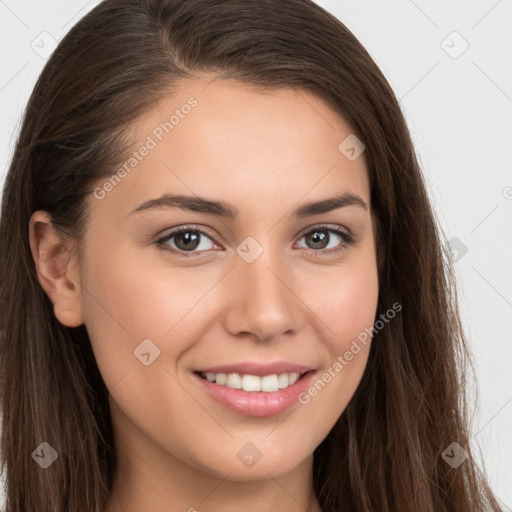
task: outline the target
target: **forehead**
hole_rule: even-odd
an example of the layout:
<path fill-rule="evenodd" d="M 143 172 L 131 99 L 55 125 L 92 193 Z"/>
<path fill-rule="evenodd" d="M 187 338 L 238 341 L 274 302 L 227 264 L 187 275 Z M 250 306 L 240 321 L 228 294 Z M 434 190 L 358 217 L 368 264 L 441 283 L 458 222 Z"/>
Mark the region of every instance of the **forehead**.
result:
<path fill-rule="evenodd" d="M 105 208 L 114 201 L 119 212 L 133 209 L 142 201 L 160 196 L 165 193 L 181 193 L 222 199 L 237 205 L 242 211 L 252 196 L 259 201 L 259 207 L 294 204 L 307 195 L 309 199 L 328 193 L 350 191 L 361 195 L 368 203 L 369 189 L 364 154 L 351 161 L 339 147 L 342 142 L 352 136 L 353 130 L 345 120 L 318 96 L 301 89 L 284 88 L 265 90 L 230 80 L 204 78 L 182 80 L 178 91 L 162 99 L 132 127 L 133 153 L 122 163 L 125 171 L 102 203 Z"/>

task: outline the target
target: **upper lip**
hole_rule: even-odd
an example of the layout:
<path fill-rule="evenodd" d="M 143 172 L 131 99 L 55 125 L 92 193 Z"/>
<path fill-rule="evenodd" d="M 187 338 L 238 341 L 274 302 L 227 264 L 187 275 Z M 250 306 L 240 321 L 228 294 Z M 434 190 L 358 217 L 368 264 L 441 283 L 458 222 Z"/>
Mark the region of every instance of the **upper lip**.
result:
<path fill-rule="evenodd" d="M 286 373 L 297 373 L 301 374 L 313 369 L 313 367 L 296 363 L 284 361 L 269 363 L 262 363 L 248 361 L 244 362 L 241 362 L 201 368 L 194 371 L 198 372 L 211 373 L 224 373 L 222 374 L 236 373 L 246 375 L 262 376 Z"/>

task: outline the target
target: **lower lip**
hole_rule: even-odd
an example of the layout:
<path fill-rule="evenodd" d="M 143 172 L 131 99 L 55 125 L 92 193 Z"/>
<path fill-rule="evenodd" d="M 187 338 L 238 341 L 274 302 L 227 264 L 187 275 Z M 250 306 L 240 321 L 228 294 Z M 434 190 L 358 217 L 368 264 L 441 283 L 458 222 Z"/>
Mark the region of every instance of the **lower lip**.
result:
<path fill-rule="evenodd" d="M 274 392 L 250 392 L 239 389 L 234 389 L 208 381 L 195 373 L 192 374 L 194 379 L 199 383 L 208 394 L 226 407 L 238 413 L 246 416 L 261 417 L 267 417 L 279 414 L 290 408 L 294 403 L 298 403 L 298 395 L 306 389 L 313 375 L 314 371 L 309 371 L 301 376 L 295 383 L 288 387 Z"/>

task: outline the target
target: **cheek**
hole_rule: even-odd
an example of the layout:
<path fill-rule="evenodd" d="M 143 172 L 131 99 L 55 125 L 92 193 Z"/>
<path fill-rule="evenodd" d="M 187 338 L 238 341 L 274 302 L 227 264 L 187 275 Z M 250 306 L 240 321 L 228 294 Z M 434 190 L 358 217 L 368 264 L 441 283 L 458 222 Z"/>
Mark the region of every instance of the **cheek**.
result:
<path fill-rule="evenodd" d="M 331 344 L 331 348 L 336 351 L 336 355 L 342 354 L 349 349 L 353 341 L 361 338 L 364 333 L 373 326 L 377 307 L 378 291 L 377 277 L 373 280 L 368 281 L 366 276 L 362 279 L 355 278 L 344 282 L 344 285 L 336 297 L 337 300 L 336 305 L 331 308 L 329 316 L 332 328 L 336 334 L 332 340 Z"/>
<path fill-rule="evenodd" d="M 100 250 L 89 258 L 86 284 L 88 293 L 83 296 L 90 307 L 89 316 L 93 322 L 99 320 L 105 324 L 114 323 L 135 336 L 153 334 L 160 337 L 164 336 L 183 315 L 194 307 L 216 280 L 211 272 L 201 272 L 199 268 L 182 267 L 166 262 L 164 251 L 151 247 L 134 249 L 132 245 L 120 239 L 107 245 L 102 245 Z"/>
<path fill-rule="evenodd" d="M 374 260 L 369 257 L 368 261 L 361 260 L 360 264 L 350 266 L 331 276 L 331 291 L 322 298 L 321 294 L 316 294 L 316 303 L 320 307 L 314 310 L 328 328 L 324 329 L 325 337 L 323 338 L 326 355 L 323 364 L 306 390 L 299 397 L 299 401 L 307 412 L 308 421 L 312 432 L 316 433 L 315 441 L 317 445 L 328 433 L 345 409 L 352 398 L 360 382 L 367 364 L 372 340 L 372 329 L 374 325 L 378 299 L 378 276 Z M 336 284 L 333 290 L 333 280 Z"/>
<path fill-rule="evenodd" d="M 371 250 L 365 253 L 359 253 L 356 261 L 352 261 L 335 272 L 331 270 L 329 277 L 329 287 L 322 288 L 329 291 L 322 294 L 317 291 L 311 299 L 311 304 L 315 304 L 315 311 L 323 324 L 327 326 L 323 331 L 324 335 L 323 339 L 326 355 L 322 369 L 315 378 L 304 399 L 304 403 L 314 399 L 317 404 L 313 407 L 329 404 L 331 408 L 328 413 L 332 422 L 341 414 L 356 390 L 366 366 L 372 340 L 372 329 L 374 325 L 378 299 L 378 275 L 375 259 Z M 323 395 L 319 400 L 313 397 Z"/>
<path fill-rule="evenodd" d="M 358 335 L 365 332 L 374 324 L 377 307 L 379 287 L 378 282 L 378 275 L 375 260 L 368 251 L 368 256 L 359 253 L 356 261 L 350 262 L 336 270 L 329 269 L 324 278 L 316 279 L 316 287 L 308 286 L 309 302 L 319 318 L 326 327 L 324 331 L 326 342 L 333 358 L 349 349 L 352 341 L 356 339 Z"/>
<path fill-rule="evenodd" d="M 187 337 L 184 333 L 191 320 L 202 297 L 215 282 L 214 278 L 190 269 L 166 267 L 164 258 L 150 258 L 153 263 L 148 265 L 147 249 L 144 263 L 141 256 L 144 251 L 137 252 L 119 242 L 110 242 L 95 251 L 91 244 L 82 296 L 86 326 L 96 358 L 107 387 L 116 383 L 128 370 L 137 369 L 143 365 L 134 353 L 144 340 L 151 340 L 155 347 L 145 342 L 150 349 L 152 358 L 161 351 L 174 358 L 184 350 Z"/>

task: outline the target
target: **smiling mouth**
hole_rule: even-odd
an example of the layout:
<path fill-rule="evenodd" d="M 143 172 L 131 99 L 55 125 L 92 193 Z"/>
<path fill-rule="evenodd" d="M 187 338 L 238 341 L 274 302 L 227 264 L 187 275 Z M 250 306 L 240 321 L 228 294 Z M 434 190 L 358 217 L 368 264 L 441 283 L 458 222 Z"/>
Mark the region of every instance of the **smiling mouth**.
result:
<path fill-rule="evenodd" d="M 314 370 L 310 370 L 302 373 L 293 372 L 289 373 L 274 374 L 263 376 L 257 376 L 248 374 L 232 373 L 224 373 L 204 372 L 198 371 L 194 373 L 204 379 L 217 385 L 237 390 L 242 390 L 250 392 L 266 392 L 270 393 L 285 389 L 293 385 L 307 374 Z"/>

